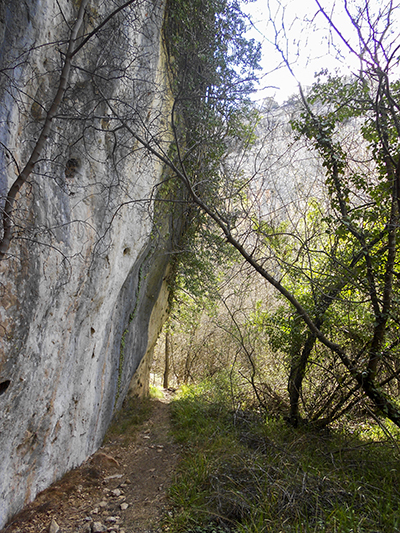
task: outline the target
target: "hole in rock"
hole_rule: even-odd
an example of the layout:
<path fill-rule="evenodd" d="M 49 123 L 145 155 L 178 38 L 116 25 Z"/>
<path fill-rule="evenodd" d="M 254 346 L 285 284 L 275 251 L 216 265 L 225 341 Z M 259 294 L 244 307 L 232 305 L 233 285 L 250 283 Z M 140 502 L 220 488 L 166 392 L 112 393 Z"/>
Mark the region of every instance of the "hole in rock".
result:
<path fill-rule="evenodd" d="M 95 330 L 92 326 L 90 329 L 91 335 L 94 335 L 95 331 Z"/>
<path fill-rule="evenodd" d="M 69 159 L 66 164 L 65 171 L 65 176 L 68 178 L 72 178 L 76 173 L 80 165 L 80 161 L 76 159 Z"/>
<path fill-rule="evenodd" d="M 4 394 L 8 388 L 11 383 L 11 381 L 10 380 L 6 380 L 0 383 L 0 395 Z"/>
<path fill-rule="evenodd" d="M 131 251 L 129 247 L 128 247 L 124 249 L 123 254 L 123 255 L 127 255 L 130 254 L 130 250 Z"/>

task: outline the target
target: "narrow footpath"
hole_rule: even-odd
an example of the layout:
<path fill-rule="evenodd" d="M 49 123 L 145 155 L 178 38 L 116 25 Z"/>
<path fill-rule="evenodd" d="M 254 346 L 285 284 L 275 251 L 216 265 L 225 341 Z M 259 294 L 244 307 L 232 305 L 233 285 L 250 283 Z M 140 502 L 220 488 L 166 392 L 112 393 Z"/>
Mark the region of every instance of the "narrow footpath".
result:
<path fill-rule="evenodd" d="M 169 393 L 165 392 L 163 399 L 151 399 L 152 409 L 150 418 L 141 424 L 133 434 L 123 434 L 110 437 L 106 444 L 99 451 L 80 467 L 68 473 L 59 481 L 38 495 L 34 502 L 25 507 L 0 533 L 108 533 L 156 533 L 161 531 L 161 520 L 167 509 L 167 490 L 171 482 L 179 457 L 179 445 L 174 443 L 170 433 Z"/>

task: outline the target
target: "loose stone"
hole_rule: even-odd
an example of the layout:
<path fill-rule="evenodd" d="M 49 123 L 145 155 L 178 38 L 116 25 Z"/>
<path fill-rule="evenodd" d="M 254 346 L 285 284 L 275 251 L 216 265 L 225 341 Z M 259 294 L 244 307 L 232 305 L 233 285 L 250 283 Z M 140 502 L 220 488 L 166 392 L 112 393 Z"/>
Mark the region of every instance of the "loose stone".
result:
<path fill-rule="evenodd" d="M 126 510 L 129 506 L 130 505 L 126 503 L 122 503 L 120 506 L 121 510 Z"/>
<path fill-rule="evenodd" d="M 111 475 L 104 478 L 104 481 L 107 481 L 113 479 L 119 479 L 123 477 L 123 474 L 113 474 L 115 475 Z"/>
<path fill-rule="evenodd" d="M 119 489 L 115 489 L 111 491 L 111 494 L 116 497 L 120 496 L 122 493 L 123 492 Z"/>
<path fill-rule="evenodd" d="M 53 519 L 49 527 L 49 533 L 58 533 L 60 529 L 60 528 L 56 521 Z"/>
<path fill-rule="evenodd" d="M 106 529 L 101 522 L 94 522 L 92 526 L 92 532 L 95 533 L 102 533 L 106 531 Z"/>

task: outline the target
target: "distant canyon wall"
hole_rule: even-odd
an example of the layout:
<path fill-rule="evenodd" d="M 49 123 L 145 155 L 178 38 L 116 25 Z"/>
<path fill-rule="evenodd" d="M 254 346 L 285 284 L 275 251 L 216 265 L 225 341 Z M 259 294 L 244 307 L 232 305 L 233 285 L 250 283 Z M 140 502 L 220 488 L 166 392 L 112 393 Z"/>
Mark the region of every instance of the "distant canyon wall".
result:
<path fill-rule="evenodd" d="M 166 127 L 162 118 L 169 106 L 162 42 L 162 27 L 165 5 L 157 0 L 141 0 L 115 16 L 74 56 L 66 90 L 37 165 L 19 194 L 13 211 L 13 240 L 5 258 L 0 264 L 0 468 L 0 527 L 40 491 L 91 455 L 100 445 L 115 410 L 120 407 L 133 379 L 136 389 L 146 388 L 146 354 L 150 352 L 166 314 L 167 294 L 165 279 L 173 240 L 179 232 L 179 222 L 154 207 L 155 187 L 162 177 L 163 168 L 136 142 L 122 120 L 113 119 L 111 110 L 118 106 L 118 112 L 147 133 Z M 8 190 L 32 152 L 57 89 L 68 41 L 81 2 L 74 0 L 4 0 L 0 2 L 0 192 L 3 204 Z M 118 2 L 89 0 L 77 43 L 102 23 Z M 142 374 L 134 375 L 141 362 Z"/>

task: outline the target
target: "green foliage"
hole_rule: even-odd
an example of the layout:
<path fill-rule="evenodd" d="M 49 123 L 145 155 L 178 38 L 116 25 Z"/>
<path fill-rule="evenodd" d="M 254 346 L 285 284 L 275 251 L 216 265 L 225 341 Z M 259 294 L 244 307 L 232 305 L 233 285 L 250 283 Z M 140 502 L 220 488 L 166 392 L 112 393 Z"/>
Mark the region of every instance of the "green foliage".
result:
<path fill-rule="evenodd" d="M 221 166 L 232 141 L 250 144 L 255 141 L 254 126 L 257 120 L 257 113 L 250 102 L 249 95 L 253 91 L 260 58 L 260 45 L 253 40 L 245 37 L 247 20 L 236 0 L 176 0 L 167 2 L 164 32 L 171 76 L 171 88 L 173 95 L 172 125 L 174 137 L 169 156 L 178 169 L 186 178 L 193 193 L 206 202 L 225 212 L 223 197 L 228 193 Z M 230 248 L 212 223 L 191 201 L 191 195 L 187 194 L 184 199 L 190 203 L 183 214 L 186 222 L 182 238 L 178 244 L 174 261 L 169 277 L 171 299 L 185 300 L 183 293 L 201 302 L 198 307 L 206 307 L 213 298 L 217 281 L 216 272 L 221 264 L 228 266 L 234 260 L 235 252 Z M 229 179 L 229 187 L 240 186 L 239 180 Z"/>
<path fill-rule="evenodd" d="M 323 165 L 327 170 L 326 181 L 331 198 L 333 208 L 341 210 L 340 201 L 344 202 L 350 211 L 341 223 L 348 226 L 353 223 L 367 222 L 370 216 L 372 224 L 367 227 L 370 231 L 380 229 L 375 227 L 376 221 L 388 219 L 388 206 L 381 205 L 391 192 L 387 189 L 388 176 L 387 159 L 387 149 L 397 160 L 398 154 L 398 133 L 395 122 L 391 117 L 376 116 L 376 103 L 372 88 L 361 78 L 346 78 L 330 75 L 325 71 L 318 76 L 307 96 L 307 106 L 298 119 L 291 122 L 293 129 L 301 136 L 307 137 L 321 156 Z M 349 125 L 360 134 L 359 143 L 355 151 L 364 151 L 367 145 L 375 165 L 363 167 L 355 165 L 353 160 L 356 156 L 345 143 L 345 138 L 340 138 L 340 130 Z M 398 89 L 397 81 L 389 90 L 393 99 L 397 99 Z M 355 191 L 363 196 L 365 202 L 357 205 L 353 196 Z M 383 128 L 386 141 L 382 138 Z M 361 139 L 366 142 L 363 148 Z M 327 77 L 325 81 L 322 74 Z"/>
<path fill-rule="evenodd" d="M 213 232 L 205 223 L 200 227 L 190 229 L 186 232 L 183 240 L 181 243 L 182 249 L 177 258 L 178 262 L 175 281 L 177 287 L 197 301 L 202 303 L 203 308 L 208 300 L 209 304 L 217 297 L 216 292 L 219 277 L 218 272 L 222 266 L 227 269 L 234 264 L 237 259 L 237 255 L 233 249 L 229 246 L 223 238 Z"/>
<path fill-rule="evenodd" d="M 245 21 L 236 1 L 210 0 L 168 4 L 165 28 L 174 96 L 173 118 L 174 162 L 189 190 L 189 198 L 211 216 L 207 226 L 201 216 L 195 229 L 204 228 L 204 246 L 197 246 L 199 253 L 191 258 L 193 266 L 209 280 L 213 279 L 207 254 L 214 245 L 216 256 L 223 247 L 222 233 L 242 251 L 244 257 L 292 303 L 301 319 L 288 304 L 282 303 L 276 311 L 254 317 L 255 328 L 263 325 L 269 334 L 271 345 L 288 356 L 289 374 L 290 419 L 298 423 L 300 399 L 307 419 L 327 424 L 357 404 L 360 386 L 383 414 L 400 421 L 395 400 L 399 356 L 397 335 L 400 312 L 395 294 L 399 287 L 398 254 L 398 230 L 399 224 L 398 183 L 400 124 L 398 113 L 399 82 L 391 83 L 382 69 L 370 65 L 358 78 L 348 79 L 322 73 L 307 96 L 302 95 L 303 110 L 292 124 L 298 139 L 303 138 L 318 156 L 324 171 L 324 193 L 302 202 L 295 216 L 288 208 L 287 220 L 280 217 L 263 219 L 262 185 L 254 179 L 255 186 L 247 198 L 246 181 L 240 171 L 225 179 L 223 165 L 230 140 L 252 144 L 253 136 L 248 117 L 251 110 L 248 99 L 257 68 L 258 48 L 244 37 Z M 183 290 L 201 292 L 201 277 L 191 278 L 182 266 Z M 253 213 L 249 209 L 251 196 L 261 198 Z M 273 331 L 274 323 L 279 323 L 279 333 Z M 307 375 L 307 387 L 302 386 Z M 303 326 L 303 318 L 310 328 Z M 191 243 L 200 243 L 193 237 Z"/>
<path fill-rule="evenodd" d="M 255 72 L 259 67 L 260 45 L 245 38 L 246 20 L 237 1 L 219 0 L 193 1 L 168 2 L 164 30 L 173 78 L 174 110 L 173 114 L 177 161 L 191 181 L 197 193 L 202 195 L 207 190 L 210 198 L 218 189 L 221 160 L 225 156 L 228 140 L 237 139 L 250 139 L 253 135 L 253 129 L 248 125 L 255 121 L 250 119 L 255 112 L 250 105 L 249 94 L 254 90 Z"/>
<path fill-rule="evenodd" d="M 174 82 L 181 97 L 194 101 L 196 97 L 203 99 L 205 104 L 212 100 L 211 105 L 227 116 L 227 109 L 235 110 L 243 95 L 247 96 L 253 89 L 255 79 L 254 70 L 259 68 L 260 52 L 260 44 L 246 38 L 246 19 L 240 8 L 240 3 L 235 0 L 193 0 L 180 0 L 167 3 L 166 20 L 164 29 L 169 53 L 172 60 L 171 67 L 176 75 Z"/>

